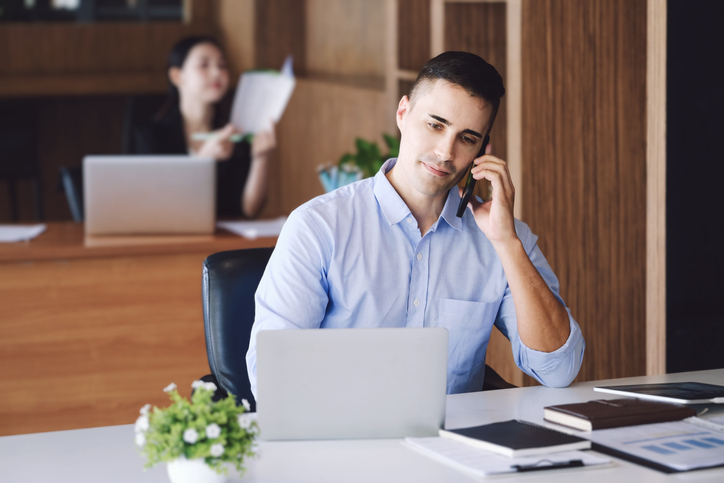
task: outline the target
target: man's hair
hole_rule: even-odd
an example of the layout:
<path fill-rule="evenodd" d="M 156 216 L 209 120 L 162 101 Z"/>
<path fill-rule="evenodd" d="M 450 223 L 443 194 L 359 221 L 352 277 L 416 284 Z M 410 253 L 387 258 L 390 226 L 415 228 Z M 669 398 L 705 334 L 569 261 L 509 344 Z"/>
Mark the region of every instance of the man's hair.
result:
<path fill-rule="evenodd" d="M 418 75 L 414 83 L 409 96 L 411 105 L 413 105 L 420 90 L 424 88 L 427 83 L 442 80 L 461 87 L 472 96 L 481 98 L 488 102 L 492 108 L 488 130 L 492 125 L 498 111 L 501 98 L 505 92 L 502 78 L 495 68 L 480 57 L 472 53 L 456 51 L 451 51 L 443 53 L 428 61 Z"/>

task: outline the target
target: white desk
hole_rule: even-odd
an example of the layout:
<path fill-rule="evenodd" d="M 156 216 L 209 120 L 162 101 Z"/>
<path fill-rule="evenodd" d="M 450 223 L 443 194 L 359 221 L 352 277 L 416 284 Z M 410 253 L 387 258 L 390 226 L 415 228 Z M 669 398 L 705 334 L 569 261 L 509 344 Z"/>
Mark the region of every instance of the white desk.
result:
<path fill-rule="evenodd" d="M 358 440 L 347 441 L 261 442 L 261 456 L 250 464 L 244 482 L 406 482 L 425 483 L 468 482 L 476 479 L 407 448 L 398 440 Z M 133 426 L 129 425 L 2 437 L 0 441 L 0 480 L 10 483 L 33 482 L 168 482 L 164 464 L 143 473 L 143 460 L 133 445 Z M 593 385 L 608 381 L 598 381 L 574 385 L 564 389 L 533 387 L 449 396 L 447 402 L 446 428 L 455 428 L 517 418 L 542 423 L 542 407 L 551 404 L 585 401 L 606 396 L 592 391 Z M 724 482 L 724 468 L 668 475 L 623 461 L 614 459 L 615 465 L 607 468 L 561 470 L 495 478 L 507 481 L 542 482 L 625 482 L 647 483 L 680 481 L 693 482 Z M 724 384 L 724 369 L 720 370 L 615 380 L 616 384 L 676 381 L 693 381 Z"/>

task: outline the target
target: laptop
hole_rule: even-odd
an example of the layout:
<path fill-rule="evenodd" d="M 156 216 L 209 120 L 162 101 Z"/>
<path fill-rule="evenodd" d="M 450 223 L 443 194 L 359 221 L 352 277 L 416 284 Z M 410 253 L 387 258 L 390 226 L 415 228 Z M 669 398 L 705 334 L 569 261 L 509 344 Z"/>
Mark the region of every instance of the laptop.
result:
<path fill-rule="evenodd" d="M 215 231 L 216 168 L 214 159 L 199 158 L 188 156 L 156 156 L 125 156 L 86 156 L 83 161 L 83 177 L 85 228 L 86 235 L 199 234 L 209 234 Z"/>
<path fill-rule="evenodd" d="M 437 436 L 444 423 L 447 373 L 448 331 L 443 328 L 362 328 L 352 329 L 275 330 L 261 331 L 257 334 L 257 414 L 261 440 L 357 439 Z"/>

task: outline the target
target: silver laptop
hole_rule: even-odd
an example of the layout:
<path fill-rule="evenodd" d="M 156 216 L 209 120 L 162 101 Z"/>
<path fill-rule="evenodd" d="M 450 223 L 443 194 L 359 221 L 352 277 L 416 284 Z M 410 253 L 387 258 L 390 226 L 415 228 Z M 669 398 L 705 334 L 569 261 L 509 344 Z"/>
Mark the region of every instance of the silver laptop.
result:
<path fill-rule="evenodd" d="M 172 234 L 209 234 L 215 230 L 216 165 L 212 159 L 183 156 L 155 156 L 86 156 L 83 161 L 84 208 L 85 230 L 87 235 Z"/>
<path fill-rule="evenodd" d="M 443 328 L 381 328 L 375 329 L 261 330 L 257 335 L 257 414 L 261 440 L 398 438 L 410 436 L 437 436 L 444 423 L 447 371 L 448 331 Z"/>

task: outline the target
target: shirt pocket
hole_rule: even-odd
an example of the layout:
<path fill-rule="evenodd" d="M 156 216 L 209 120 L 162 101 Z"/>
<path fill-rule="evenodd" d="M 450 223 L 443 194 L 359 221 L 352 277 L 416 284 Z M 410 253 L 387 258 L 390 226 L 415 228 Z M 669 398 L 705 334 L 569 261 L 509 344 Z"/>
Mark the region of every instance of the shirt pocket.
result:
<path fill-rule="evenodd" d="M 441 299 L 439 307 L 438 326 L 447 328 L 449 333 L 448 362 L 448 372 L 459 375 L 468 373 L 474 368 L 484 362 L 487 346 L 500 302 L 477 302 L 448 299 Z"/>

